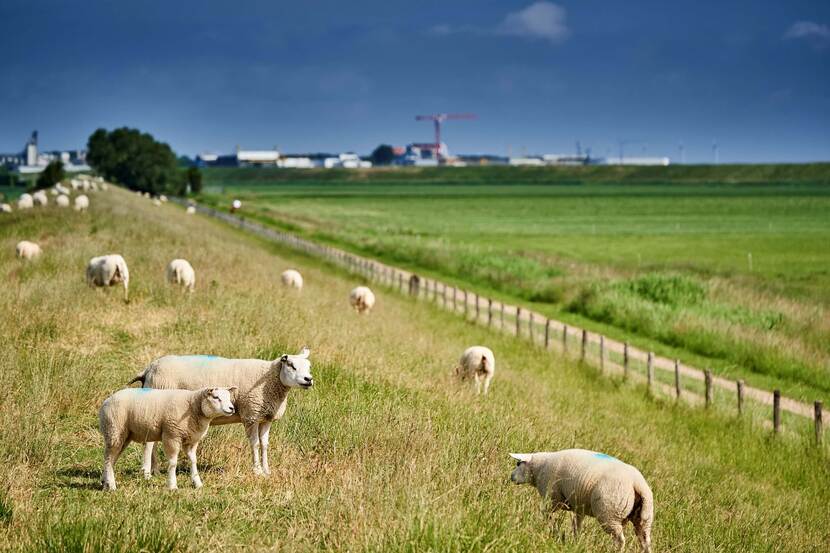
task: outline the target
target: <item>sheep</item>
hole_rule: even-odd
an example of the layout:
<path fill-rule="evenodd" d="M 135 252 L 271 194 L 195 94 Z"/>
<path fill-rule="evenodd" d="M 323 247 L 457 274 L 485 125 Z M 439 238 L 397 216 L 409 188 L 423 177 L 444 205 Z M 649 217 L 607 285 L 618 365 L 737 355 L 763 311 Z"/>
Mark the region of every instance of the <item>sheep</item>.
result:
<path fill-rule="evenodd" d="M 169 283 L 183 286 L 193 293 L 195 286 L 195 271 L 189 262 L 184 259 L 173 259 L 168 265 L 166 271 L 166 276 Z"/>
<path fill-rule="evenodd" d="M 177 490 L 176 468 L 179 453 L 183 445 L 190 461 L 191 479 L 195 488 L 202 488 L 202 482 L 197 470 L 196 449 L 208 430 L 211 420 L 221 416 L 233 415 L 235 411 L 233 400 L 236 388 L 213 388 L 194 390 L 154 390 L 146 388 L 127 388 L 114 393 L 104 401 L 99 411 L 99 428 L 104 440 L 104 461 L 101 480 L 103 488 L 111 491 L 116 489 L 114 466 L 121 453 L 130 442 L 145 443 L 149 441 L 161 441 L 168 459 L 168 489 Z"/>
<path fill-rule="evenodd" d="M 165 194 L 164 196 L 163 194 L 161 195 L 160 195 L 158 199 L 161 200 L 159 201 L 165 203 L 169 200 L 168 199 Z"/>
<path fill-rule="evenodd" d="M 29 209 L 33 208 L 34 204 L 33 195 L 26 193 L 22 193 L 18 200 L 18 209 Z"/>
<path fill-rule="evenodd" d="M 153 201 L 153 205 L 159 207 L 157 206 L 161 206 L 162 204 L 161 200 L 157 199 L 159 198 L 154 198 Z"/>
<path fill-rule="evenodd" d="M 70 193 L 70 189 L 65 186 L 61 183 L 57 183 L 54 188 L 59 194 L 69 195 Z"/>
<path fill-rule="evenodd" d="M 87 196 L 82 194 L 75 198 L 74 203 L 74 209 L 77 211 L 84 211 L 88 209 L 89 205 L 89 200 Z"/>
<path fill-rule="evenodd" d="M 107 191 L 109 186 L 108 187 L 108 183 L 104 182 L 103 181 L 100 181 L 101 190 L 103 191 Z"/>
<path fill-rule="evenodd" d="M 40 206 L 44 206 L 48 205 L 48 197 L 45 191 L 39 190 L 32 194 L 32 197 L 35 204 Z"/>
<path fill-rule="evenodd" d="M 59 194 L 61 195 L 57 196 L 56 201 L 57 206 L 62 207 L 69 207 L 70 203 L 69 197 L 68 196 L 64 194 Z"/>
<path fill-rule="evenodd" d="M 25 240 L 19 242 L 16 246 L 16 255 L 20 258 L 30 260 L 35 258 L 41 255 L 42 251 L 38 244 Z"/>
<path fill-rule="evenodd" d="M 53 187 L 49 189 L 49 194 L 53 196 L 57 196 L 59 194 L 58 190 Z"/>
<path fill-rule="evenodd" d="M 351 291 L 349 297 L 350 304 L 359 314 L 367 313 L 371 310 L 375 302 L 375 297 L 372 291 L 368 287 L 362 286 L 358 286 Z"/>
<path fill-rule="evenodd" d="M 527 454 L 509 454 L 518 461 L 510 480 L 516 484 L 530 484 L 536 487 L 542 497 L 551 502 L 552 512 L 562 509 L 573 512 L 572 524 L 575 537 L 577 537 L 584 515 L 595 517 L 606 532 L 612 536 L 619 551 L 623 551 L 625 544 L 623 527 L 626 522 L 631 521 L 643 552 L 649 553 L 651 545 L 651 528 L 653 521 L 653 495 L 643 476 L 636 468 L 605 454 L 579 449 L 569 449 L 556 452 L 543 452 Z"/>
<path fill-rule="evenodd" d="M 485 396 L 488 392 L 490 384 L 495 372 L 495 362 L 494 355 L 491 349 L 483 346 L 471 346 L 464 351 L 455 369 L 455 373 L 463 381 L 473 377 L 477 394 L 481 393 L 482 381 Z"/>
<path fill-rule="evenodd" d="M 186 213 L 190 215 L 192 215 L 196 213 L 196 209 L 195 206 L 191 205 L 186 208 Z"/>
<path fill-rule="evenodd" d="M 303 279 L 300 273 L 292 268 L 281 273 L 281 278 L 282 284 L 288 287 L 292 287 L 301 290 L 303 286 Z"/>
<path fill-rule="evenodd" d="M 236 404 L 237 412 L 235 416 L 215 419 L 212 424 L 243 423 L 251 448 L 254 474 L 268 476 L 270 472 L 268 457 L 269 433 L 272 422 L 283 417 L 287 406 L 287 395 L 291 388 L 310 389 L 313 384 L 308 348 L 304 348 L 298 355 L 285 354 L 275 360 L 243 359 L 230 359 L 205 355 L 165 356 L 154 361 L 127 384 L 138 382 L 145 388 L 180 389 L 196 389 L 206 386 L 220 386 L 233 385 L 239 388 Z M 152 443 L 148 443 L 144 450 L 143 470 L 146 478 L 150 477 L 154 460 Z"/>
<path fill-rule="evenodd" d="M 89 261 L 86 271 L 86 280 L 88 285 L 97 287 L 112 286 L 119 283 L 123 283 L 124 289 L 124 301 L 128 301 L 129 272 L 128 267 L 123 257 L 117 254 L 110 254 L 108 255 L 94 257 Z"/>
<path fill-rule="evenodd" d="M 0 204 L 0 212 L 5 213 L 12 213 L 13 211 L 11 205 L 7 203 L 4 203 Z"/>

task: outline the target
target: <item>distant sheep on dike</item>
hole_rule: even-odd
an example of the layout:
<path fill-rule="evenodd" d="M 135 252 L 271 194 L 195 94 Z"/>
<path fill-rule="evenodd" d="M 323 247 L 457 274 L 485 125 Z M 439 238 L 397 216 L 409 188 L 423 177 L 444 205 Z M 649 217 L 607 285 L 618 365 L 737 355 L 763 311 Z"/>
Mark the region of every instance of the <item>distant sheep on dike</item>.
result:
<path fill-rule="evenodd" d="M 124 288 L 124 300 L 128 302 L 129 272 L 126 262 L 122 256 L 118 254 L 109 254 L 103 256 L 93 257 L 89 262 L 86 269 L 86 281 L 89 286 L 100 287 L 107 287 L 122 283 Z"/>

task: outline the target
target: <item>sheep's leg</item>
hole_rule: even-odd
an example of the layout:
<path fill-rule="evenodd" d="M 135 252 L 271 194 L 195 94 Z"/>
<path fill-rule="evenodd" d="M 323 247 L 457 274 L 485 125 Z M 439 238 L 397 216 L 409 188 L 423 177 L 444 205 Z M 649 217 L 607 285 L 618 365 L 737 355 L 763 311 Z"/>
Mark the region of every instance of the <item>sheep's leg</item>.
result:
<path fill-rule="evenodd" d="M 622 526 L 619 522 L 611 522 L 602 524 L 603 529 L 612 537 L 619 552 L 623 551 L 625 547 L 625 539 Z"/>
<path fill-rule="evenodd" d="M 578 538 L 581 527 L 582 522 L 584 517 L 580 514 L 574 513 L 572 517 L 572 526 L 575 540 Z"/>
<path fill-rule="evenodd" d="M 633 521 L 634 529 L 642 550 L 645 553 L 650 553 L 651 549 L 651 539 L 650 537 L 651 527 L 651 522 L 645 522 L 638 518 L 637 520 Z"/>
<path fill-rule="evenodd" d="M 262 475 L 263 473 L 262 467 L 260 461 L 259 423 L 254 423 L 247 426 L 246 431 L 248 437 L 252 452 L 253 470 L 255 475 Z"/>
<path fill-rule="evenodd" d="M 481 379 L 479 375 L 475 373 L 474 379 L 475 383 L 476 393 L 478 396 L 481 392 Z"/>
<path fill-rule="evenodd" d="M 259 436 L 262 458 L 262 469 L 265 475 L 270 475 L 268 455 L 269 441 L 269 434 L 272 421 L 267 421 L 267 420 L 259 424 Z"/>
<path fill-rule="evenodd" d="M 116 483 L 114 473 L 114 465 L 127 444 L 113 444 L 111 445 L 106 445 L 104 453 L 104 461 L 102 473 L 102 485 L 105 490 L 113 491 L 116 490 Z"/>
<path fill-rule="evenodd" d="M 191 475 L 191 479 L 193 484 L 196 489 L 201 488 L 203 484 L 197 469 L 197 459 L 196 452 L 198 444 L 192 444 L 187 450 L 187 455 L 190 462 Z"/>
<path fill-rule="evenodd" d="M 488 393 L 491 379 L 492 377 L 493 376 L 489 375 L 485 377 L 484 382 L 484 392 L 485 396 Z"/>
<path fill-rule="evenodd" d="M 176 474 L 177 462 L 180 449 L 180 444 L 174 440 L 164 440 L 163 442 L 164 452 L 168 459 L 168 490 L 174 490 L 178 489 L 177 486 Z"/>
<path fill-rule="evenodd" d="M 156 473 L 158 469 L 158 461 L 155 455 L 154 442 L 145 442 L 144 448 L 142 466 L 144 477 L 146 479 L 150 479 L 154 473 Z"/>

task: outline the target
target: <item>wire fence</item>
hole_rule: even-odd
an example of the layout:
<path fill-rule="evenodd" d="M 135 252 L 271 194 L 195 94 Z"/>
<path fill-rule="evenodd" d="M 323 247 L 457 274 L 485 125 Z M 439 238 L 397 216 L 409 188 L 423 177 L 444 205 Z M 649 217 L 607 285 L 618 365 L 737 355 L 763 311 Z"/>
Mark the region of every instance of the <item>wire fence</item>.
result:
<path fill-rule="evenodd" d="M 759 419 L 776 435 L 786 432 L 802 435 L 813 434 L 812 441 L 821 447 L 824 437 L 822 401 L 807 403 L 782 396 L 779 390 L 770 391 L 746 385 L 743 380 L 731 380 L 685 364 L 677 359 L 666 358 L 594 332 L 555 320 L 525 308 L 482 296 L 477 293 L 339 249 L 267 227 L 239 216 L 176 198 L 172 200 L 182 205 L 193 205 L 197 211 L 267 239 L 275 241 L 311 256 L 318 257 L 370 281 L 457 314 L 468 321 L 527 340 L 540 347 L 597 367 L 601 373 L 644 385 L 651 392 L 705 408 L 732 406 L 738 415 Z"/>

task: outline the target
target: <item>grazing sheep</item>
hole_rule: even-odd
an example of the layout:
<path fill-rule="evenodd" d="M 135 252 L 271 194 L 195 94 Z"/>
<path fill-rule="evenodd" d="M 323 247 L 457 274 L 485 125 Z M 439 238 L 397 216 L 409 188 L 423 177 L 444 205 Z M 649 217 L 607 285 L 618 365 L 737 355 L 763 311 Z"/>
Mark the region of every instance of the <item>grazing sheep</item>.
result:
<path fill-rule="evenodd" d="M 190 215 L 192 215 L 196 213 L 196 209 L 195 206 L 191 205 L 186 208 L 186 213 Z"/>
<path fill-rule="evenodd" d="M 70 189 L 65 186 L 61 183 L 59 182 L 54 186 L 54 190 L 59 194 L 69 195 L 70 193 Z"/>
<path fill-rule="evenodd" d="M 153 201 L 153 205 L 158 207 L 162 205 L 162 203 L 158 198 L 154 198 Z"/>
<path fill-rule="evenodd" d="M 642 549 L 648 553 L 651 545 L 651 528 L 653 521 L 653 498 L 651 490 L 642 475 L 636 468 L 604 454 L 580 449 L 571 449 L 555 452 L 545 452 L 526 454 L 509 454 L 518 462 L 511 475 L 511 481 L 517 484 L 530 484 L 536 487 L 542 497 L 550 501 L 553 512 L 561 509 L 573 512 L 573 534 L 577 537 L 584 515 L 595 517 L 605 531 L 613 537 L 619 551 L 623 550 L 625 543 L 623 527 L 626 522 L 631 521 Z"/>
<path fill-rule="evenodd" d="M 300 273 L 292 268 L 281 273 L 281 280 L 283 285 L 301 290 L 303 286 L 303 279 Z"/>
<path fill-rule="evenodd" d="M 485 396 L 488 393 L 490 382 L 494 375 L 495 369 L 495 361 L 493 352 L 489 348 L 482 346 L 473 346 L 466 349 L 463 353 L 455 369 L 455 373 L 463 381 L 473 377 L 477 394 L 481 393 L 482 381 Z"/>
<path fill-rule="evenodd" d="M 149 441 L 161 441 L 168 459 L 168 489 L 177 490 L 176 469 L 179 452 L 184 445 L 191 467 L 191 478 L 195 489 L 203 486 L 197 469 L 196 448 L 208 430 L 211 421 L 217 417 L 233 415 L 236 411 L 232 401 L 236 388 L 207 388 L 195 391 L 181 390 L 154 390 L 146 388 L 127 388 L 114 393 L 103 402 L 99 412 L 99 428 L 104 440 L 104 462 L 101 481 L 105 490 L 116 490 L 114 466 L 121 453 L 130 442 L 145 443 Z"/>
<path fill-rule="evenodd" d="M 164 196 L 163 194 L 161 195 L 160 195 L 158 199 L 163 203 L 168 201 L 168 199 L 165 194 Z"/>
<path fill-rule="evenodd" d="M 274 361 L 254 359 L 232 359 L 201 355 L 167 356 L 155 360 L 129 383 L 138 382 L 145 388 L 180 389 L 196 389 L 206 386 L 238 386 L 238 392 L 236 401 L 237 415 L 215 419 L 212 424 L 243 423 L 251 447 L 254 473 L 258 475 L 270 474 L 268 458 L 269 433 L 272 422 L 283 417 L 287 404 L 287 395 L 291 388 L 311 388 L 313 384 L 308 348 L 304 348 L 298 355 L 283 355 Z M 153 443 L 148 443 L 145 447 L 143 467 L 145 477 L 149 478 L 152 471 L 153 460 Z"/>
<path fill-rule="evenodd" d="M 104 191 L 107 191 L 108 189 L 108 184 L 102 180 L 100 182 L 101 189 Z"/>
<path fill-rule="evenodd" d="M 38 244 L 25 240 L 19 242 L 16 246 L 16 255 L 20 258 L 30 260 L 35 258 L 41 255 L 42 251 Z"/>
<path fill-rule="evenodd" d="M 31 194 L 35 205 L 44 206 L 48 205 L 48 196 L 44 190 L 39 190 Z"/>
<path fill-rule="evenodd" d="M 61 194 L 57 196 L 56 201 L 57 206 L 62 207 L 69 207 L 70 203 L 69 197 L 67 195 Z"/>
<path fill-rule="evenodd" d="M 195 287 L 195 271 L 189 262 L 184 259 L 173 259 L 168 265 L 166 271 L 166 276 L 169 283 L 180 285 L 187 288 L 192 293 Z"/>
<path fill-rule="evenodd" d="M 368 287 L 362 286 L 358 286 L 352 290 L 349 297 L 350 304 L 359 314 L 367 313 L 371 310 L 375 302 L 375 297 L 372 291 Z"/>
<path fill-rule="evenodd" d="M 49 190 L 49 194 L 53 196 L 56 196 L 60 193 L 54 188 L 50 188 Z"/>
<path fill-rule="evenodd" d="M 77 211 L 84 211 L 88 209 L 89 205 L 89 200 L 87 196 L 82 194 L 76 197 L 74 201 L 74 209 Z"/>
<path fill-rule="evenodd" d="M 128 301 L 129 272 L 128 267 L 123 257 L 117 254 L 111 254 L 92 258 L 87 265 L 86 274 L 86 280 L 88 285 L 97 287 L 112 286 L 123 282 L 124 290 L 124 301 Z"/>
<path fill-rule="evenodd" d="M 1 205 L 0 203 L 0 212 L 5 213 L 12 213 L 12 208 L 10 204 L 6 203 L 2 203 Z"/>
<path fill-rule="evenodd" d="M 18 209 L 30 209 L 34 207 L 34 203 L 33 196 L 27 193 L 24 193 L 19 197 L 18 202 Z"/>

